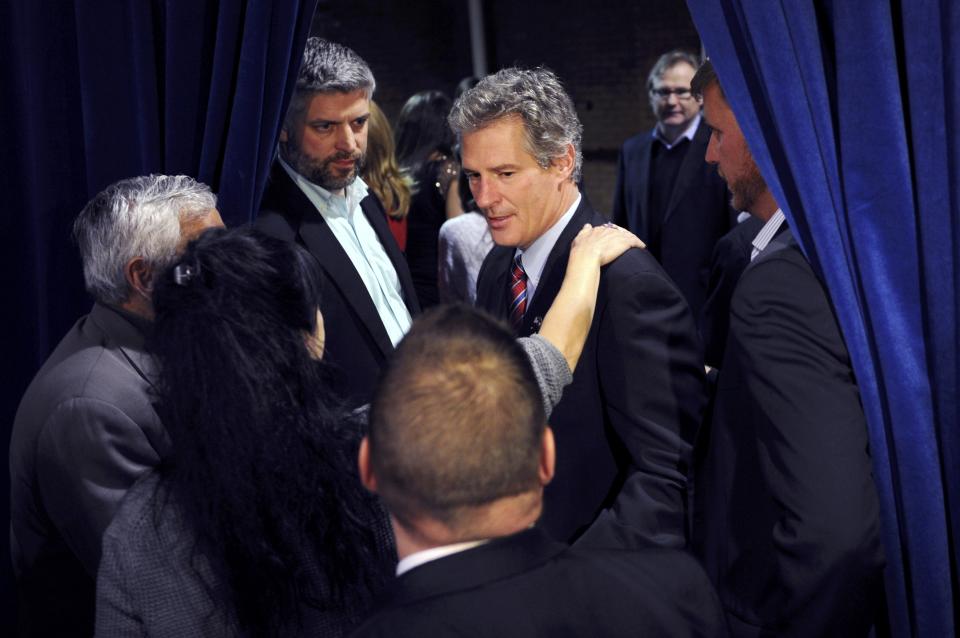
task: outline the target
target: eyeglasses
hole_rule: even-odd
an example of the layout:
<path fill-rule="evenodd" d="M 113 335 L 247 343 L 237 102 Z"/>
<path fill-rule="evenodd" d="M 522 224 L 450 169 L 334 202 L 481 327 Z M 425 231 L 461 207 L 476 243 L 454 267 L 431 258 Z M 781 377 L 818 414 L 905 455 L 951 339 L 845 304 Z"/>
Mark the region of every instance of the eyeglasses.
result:
<path fill-rule="evenodd" d="M 675 95 L 678 100 L 690 100 L 693 96 L 689 88 L 679 88 L 677 89 L 663 88 L 650 89 L 650 95 L 661 100 L 667 100 L 671 95 Z"/>

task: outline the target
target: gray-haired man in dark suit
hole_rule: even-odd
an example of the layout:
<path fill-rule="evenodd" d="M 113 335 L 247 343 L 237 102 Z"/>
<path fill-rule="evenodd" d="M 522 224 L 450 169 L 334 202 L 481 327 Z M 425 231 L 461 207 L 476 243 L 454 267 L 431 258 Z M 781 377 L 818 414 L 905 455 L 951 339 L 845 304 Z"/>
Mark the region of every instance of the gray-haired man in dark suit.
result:
<path fill-rule="evenodd" d="M 10 447 L 11 499 L 11 549 L 18 589 L 20 634 L 25 635 L 92 635 L 93 629 L 95 578 L 100 557 L 101 538 L 124 494 L 140 474 L 160 463 L 169 445 L 151 401 L 152 360 L 143 346 L 153 315 L 151 299 L 152 282 L 187 243 L 208 227 L 223 225 L 211 189 L 187 176 L 152 175 L 124 180 L 105 189 L 87 204 L 74 223 L 74 234 L 81 252 L 86 286 L 96 301 L 90 314 L 80 319 L 51 354 L 26 391 L 16 415 Z"/>

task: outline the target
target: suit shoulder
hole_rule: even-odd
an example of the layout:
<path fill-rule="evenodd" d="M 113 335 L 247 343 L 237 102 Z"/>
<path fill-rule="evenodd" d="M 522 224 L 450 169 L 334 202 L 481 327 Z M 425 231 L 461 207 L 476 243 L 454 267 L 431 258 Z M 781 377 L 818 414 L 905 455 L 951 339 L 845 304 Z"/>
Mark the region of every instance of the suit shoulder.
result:
<path fill-rule="evenodd" d="M 617 591 L 623 600 L 627 600 L 634 613 L 645 617 L 651 631 L 675 630 L 679 627 L 698 627 L 709 635 L 723 625 L 721 604 L 702 566 L 686 551 L 666 549 L 591 549 L 576 548 L 563 556 L 559 564 L 561 570 L 576 573 L 578 581 L 584 592 L 598 592 L 602 598 L 605 592 Z"/>
<path fill-rule="evenodd" d="M 788 331 L 790 336 L 807 335 L 812 340 L 824 343 L 835 343 L 839 350 L 846 350 L 828 292 L 797 245 L 794 243 L 781 247 L 773 253 L 761 255 L 743 273 L 731 301 L 732 330 L 742 332 L 745 326 L 764 326 L 765 331 L 777 329 Z"/>
<path fill-rule="evenodd" d="M 629 137 L 622 145 L 621 152 L 625 155 L 627 155 L 641 151 L 650 144 L 652 137 L 652 131 L 645 131 Z"/>
<path fill-rule="evenodd" d="M 741 286 L 746 290 L 757 287 L 775 292 L 779 289 L 788 294 L 795 284 L 808 284 L 815 283 L 818 288 L 822 287 L 811 266 L 796 243 L 791 241 L 776 246 L 772 244 L 746 268 L 741 278 Z"/>
<path fill-rule="evenodd" d="M 261 209 L 254 223 L 254 228 L 270 236 L 280 239 L 291 241 L 295 238 L 296 234 L 297 222 L 294 215 L 284 211 L 276 209 Z"/>
<path fill-rule="evenodd" d="M 647 250 L 634 248 L 629 250 L 612 262 L 602 270 L 602 282 L 606 284 L 627 285 L 641 278 L 653 282 L 660 282 L 672 288 L 676 287 L 656 259 Z"/>

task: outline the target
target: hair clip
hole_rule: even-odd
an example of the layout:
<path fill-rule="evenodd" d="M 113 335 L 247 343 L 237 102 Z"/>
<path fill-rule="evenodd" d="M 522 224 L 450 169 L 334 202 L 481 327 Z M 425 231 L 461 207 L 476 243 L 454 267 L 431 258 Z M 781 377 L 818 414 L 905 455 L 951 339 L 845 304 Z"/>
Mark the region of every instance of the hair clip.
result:
<path fill-rule="evenodd" d="M 181 286 L 185 286 L 189 284 L 199 271 L 199 265 L 195 269 L 194 267 L 184 263 L 180 263 L 175 266 L 173 270 L 173 278 L 175 283 Z"/>

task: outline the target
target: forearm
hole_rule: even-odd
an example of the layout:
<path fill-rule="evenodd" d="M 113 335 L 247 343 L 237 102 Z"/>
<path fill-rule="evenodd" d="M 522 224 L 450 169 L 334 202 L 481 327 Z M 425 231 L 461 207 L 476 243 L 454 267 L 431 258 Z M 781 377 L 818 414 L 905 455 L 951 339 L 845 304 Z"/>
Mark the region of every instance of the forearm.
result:
<path fill-rule="evenodd" d="M 563 355 L 571 370 L 575 369 L 581 353 L 594 316 L 597 292 L 600 280 L 600 271 L 599 262 L 592 268 L 587 262 L 590 257 L 571 253 L 571 257 L 562 286 L 541 325 L 539 335 L 555 346 Z"/>

